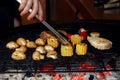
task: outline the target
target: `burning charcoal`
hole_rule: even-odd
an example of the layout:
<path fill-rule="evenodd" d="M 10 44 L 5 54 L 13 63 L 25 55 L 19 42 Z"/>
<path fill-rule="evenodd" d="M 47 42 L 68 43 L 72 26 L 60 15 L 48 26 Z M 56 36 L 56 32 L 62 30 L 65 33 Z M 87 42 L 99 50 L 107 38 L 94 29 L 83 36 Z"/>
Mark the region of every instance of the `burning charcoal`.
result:
<path fill-rule="evenodd" d="M 42 80 L 46 80 L 44 77 Z"/>
<path fill-rule="evenodd" d="M 113 76 L 109 76 L 108 78 L 107 76 L 105 80 L 119 80 Z"/>
<path fill-rule="evenodd" d="M 92 75 L 90 75 L 89 80 L 94 80 L 94 76 Z"/>
<path fill-rule="evenodd" d="M 37 77 L 42 77 L 42 75 L 40 74 L 38 74 Z"/>
<path fill-rule="evenodd" d="M 33 77 L 33 74 L 29 71 L 27 71 L 23 78 L 23 80 L 28 80 L 25 78 L 27 78 Z"/>

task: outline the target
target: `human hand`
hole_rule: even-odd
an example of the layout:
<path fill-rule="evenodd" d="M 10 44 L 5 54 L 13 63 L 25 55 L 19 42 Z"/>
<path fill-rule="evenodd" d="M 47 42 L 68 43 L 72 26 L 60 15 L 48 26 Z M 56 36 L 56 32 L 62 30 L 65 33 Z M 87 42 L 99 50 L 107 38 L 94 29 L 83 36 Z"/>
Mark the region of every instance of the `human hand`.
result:
<path fill-rule="evenodd" d="M 39 16 L 37 17 L 41 22 L 43 19 L 43 12 L 40 1 L 38 0 L 21 0 L 21 3 L 19 7 L 20 15 L 22 16 L 29 12 L 30 9 L 32 9 L 32 10 L 28 17 L 26 18 L 29 20 L 33 19 L 37 14 Z"/>

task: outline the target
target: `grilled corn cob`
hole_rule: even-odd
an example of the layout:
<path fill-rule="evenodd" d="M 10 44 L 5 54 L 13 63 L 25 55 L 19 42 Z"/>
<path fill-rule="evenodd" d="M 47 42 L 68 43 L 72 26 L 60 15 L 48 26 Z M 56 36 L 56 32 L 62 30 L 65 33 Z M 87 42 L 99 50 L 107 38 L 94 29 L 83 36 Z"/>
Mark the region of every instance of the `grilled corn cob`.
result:
<path fill-rule="evenodd" d="M 79 55 L 85 55 L 87 52 L 87 44 L 85 43 L 78 43 L 80 44 L 76 44 L 76 54 Z"/>
<path fill-rule="evenodd" d="M 71 36 L 71 39 L 70 39 L 73 45 L 80 43 L 81 43 L 82 39 L 82 37 L 77 34 L 75 34 Z"/>
<path fill-rule="evenodd" d="M 72 56 L 73 54 L 73 47 L 70 45 L 65 45 L 61 44 L 61 56 L 68 57 Z"/>

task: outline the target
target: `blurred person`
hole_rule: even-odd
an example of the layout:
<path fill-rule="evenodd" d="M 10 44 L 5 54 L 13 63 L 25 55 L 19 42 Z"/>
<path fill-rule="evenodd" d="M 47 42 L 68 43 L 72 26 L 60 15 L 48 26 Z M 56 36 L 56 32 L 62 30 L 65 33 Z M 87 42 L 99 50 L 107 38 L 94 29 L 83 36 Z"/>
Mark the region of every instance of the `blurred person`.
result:
<path fill-rule="evenodd" d="M 6 33 L 11 31 L 12 30 L 16 27 L 20 26 L 21 24 L 21 16 L 22 16 L 28 13 L 30 8 L 31 10 L 32 8 L 32 11 L 27 17 L 28 20 L 32 20 L 37 14 L 38 16 L 38 18 L 41 22 L 43 18 L 42 19 L 43 15 L 43 12 L 40 1 L 38 0 L 21 0 L 21 1 L 20 5 L 16 0 L 0 0 L 0 27 L 1 27 L 0 31 L 0 35 L 2 34 L 6 34 Z"/>
<path fill-rule="evenodd" d="M 28 17 L 27 19 L 30 20 L 32 19 L 38 14 L 39 17 L 38 18 L 41 22 L 42 20 L 43 13 L 41 5 L 39 0 L 20 0 L 22 1 L 19 7 L 19 10 L 21 13 L 20 12 L 21 16 L 22 16 L 29 12 L 29 11 L 32 7 L 32 12 L 31 13 Z"/>

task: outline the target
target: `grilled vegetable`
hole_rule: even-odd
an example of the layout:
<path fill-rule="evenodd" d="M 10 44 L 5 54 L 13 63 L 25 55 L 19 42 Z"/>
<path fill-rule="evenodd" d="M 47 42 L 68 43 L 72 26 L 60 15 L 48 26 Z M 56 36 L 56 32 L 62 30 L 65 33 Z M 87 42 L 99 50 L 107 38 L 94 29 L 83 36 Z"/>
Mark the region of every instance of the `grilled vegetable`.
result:
<path fill-rule="evenodd" d="M 71 37 L 71 41 L 73 45 L 80 43 L 81 43 L 82 39 L 81 35 L 80 37 L 79 34 L 73 34 Z"/>
<path fill-rule="evenodd" d="M 19 46 L 21 47 L 14 49 L 19 51 L 26 52 L 27 51 L 27 47 L 23 46 Z"/>
<path fill-rule="evenodd" d="M 82 38 L 82 40 L 86 40 L 87 38 L 87 32 L 84 28 L 80 28 L 78 32 L 79 34 Z"/>
<path fill-rule="evenodd" d="M 40 60 L 40 52 L 36 51 L 34 51 L 32 55 L 32 59 L 36 61 Z"/>
<path fill-rule="evenodd" d="M 77 55 L 85 55 L 87 52 L 87 44 L 85 43 L 78 43 L 80 44 L 76 44 L 76 49 L 75 52 L 76 50 Z"/>
<path fill-rule="evenodd" d="M 41 54 L 45 54 L 46 52 L 45 48 L 42 46 L 38 46 L 36 49 L 36 51 L 40 52 Z"/>
<path fill-rule="evenodd" d="M 92 37 L 99 37 L 100 35 L 100 33 L 98 32 L 91 32 L 90 35 Z"/>
<path fill-rule="evenodd" d="M 53 47 L 49 45 L 45 45 L 44 47 L 47 52 L 52 51 L 55 49 Z"/>
<path fill-rule="evenodd" d="M 19 46 L 15 41 L 11 41 L 6 44 L 6 48 L 13 49 L 20 47 Z"/>
<path fill-rule="evenodd" d="M 18 45 L 22 46 L 26 46 L 26 42 L 27 43 L 25 39 L 21 37 L 17 39 L 16 42 Z"/>
<path fill-rule="evenodd" d="M 57 59 L 57 52 L 53 50 L 54 51 L 49 51 L 46 56 L 47 56 L 47 58 Z"/>
<path fill-rule="evenodd" d="M 29 48 L 36 48 L 37 46 L 35 43 L 35 42 L 27 40 L 27 42 L 26 46 Z"/>
<path fill-rule="evenodd" d="M 65 45 L 61 44 L 61 56 L 68 57 L 73 56 L 73 47 L 70 45 Z"/>
<path fill-rule="evenodd" d="M 45 40 L 41 38 L 37 38 L 35 41 L 36 44 L 39 45 L 43 45 L 41 46 L 45 45 L 46 40 L 45 42 Z"/>
<path fill-rule="evenodd" d="M 43 40 L 48 40 L 46 39 L 50 37 L 54 35 L 47 31 L 42 31 L 40 34 L 40 38 L 45 39 Z"/>
<path fill-rule="evenodd" d="M 68 33 L 67 36 L 68 39 L 70 39 L 72 35 L 73 34 Z"/>
<path fill-rule="evenodd" d="M 49 38 L 47 38 L 47 44 L 55 48 L 57 48 L 59 44 L 58 39 L 56 37 L 52 36 Z"/>
<path fill-rule="evenodd" d="M 11 56 L 12 59 L 15 60 L 22 60 L 26 59 L 26 56 L 24 52 L 17 50 L 13 52 Z"/>

